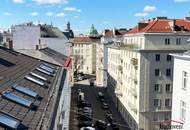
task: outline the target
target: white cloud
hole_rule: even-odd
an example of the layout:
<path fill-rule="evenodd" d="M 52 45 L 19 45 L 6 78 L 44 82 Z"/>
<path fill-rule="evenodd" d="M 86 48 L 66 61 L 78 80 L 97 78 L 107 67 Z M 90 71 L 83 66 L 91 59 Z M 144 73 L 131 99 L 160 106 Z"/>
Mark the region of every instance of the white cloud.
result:
<path fill-rule="evenodd" d="M 174 0 L 174 2 L 180 3 L 184 2 L 188 2 L 190 0 Z"/>
<path fill-rule="evenodd" d="M 154 6 L 146 5 L 143 10 L 143 11 L 135 14 L 134 16 L 140 17 L 144 17 L 148 15 L 150 15 L 148 14 L 155 11 L 158 9 Z"/>
<path fill-rule="evenodd" d="M 38 4 L 55 4 L 53 5 L 57 4 L 68 3 L 68 1 L 66 0 L 32 0 Z"/>
<path fill-rule="evenodd" d="M 56 16 L 57 17 L 64 17 L 65 16 L 64 12 L 59 12 L 61 13 L 57 13 Z"/>
<path fill-rule="evenodd" d="M 80 9 L 78 9 L 74 7 L 65 7 L 64 10 L 67 11 L 78 12 L 82 12 L 82 10 Z"/>
<path fill-rule="evenodd" d="M 53 16 L 55 14 L 52 12 L 48 12 L 44 15 L 49 16 Z"/>
<path fill-rule="evenodd" d="M 137 13 L 133 16 L 141 17 L 144 17 L 148 15 L 148 13 L 143 12 L 141 13 Z"/>
<path fill-rule="evenodd" d="M 154 6 L 152 6 L 146 5 L 144 8 L 143 12 L 146 13 L 148 13 L 156 11 L 156 7 Z"/>
<path fill-rule="evenodd" d="M 3 15 L 9 16 L 13 14 L 9 12 L 5 12 L 4 11 Z"/>
<path fill-rule="evenodd" d="M 32 16 L 36 16 L 40 14 L 37 12 L 33 12 L 29 14 Z"/>
<path fill-rule="evenodd" d="M 14 3 L 23 3 L 25 1 L 23 0 L 13 0 Z"/>

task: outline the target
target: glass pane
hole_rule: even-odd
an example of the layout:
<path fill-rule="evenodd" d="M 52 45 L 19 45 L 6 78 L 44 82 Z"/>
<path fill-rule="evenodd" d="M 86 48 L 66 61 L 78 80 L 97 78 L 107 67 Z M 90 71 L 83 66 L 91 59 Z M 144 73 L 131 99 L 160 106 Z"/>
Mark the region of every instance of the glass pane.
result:
<path fill-rule="evenodd" d="M 55 69 L 57 69 L 55 67 L 49 64 L 45 63 L 42 64 L 50 68 Z"/>
<path fill-rule="evenodd" d="M 48 81 L 47 80 L 46 78 L 39 75 L 35 73 L 31 72 L 30 73 L 31 75 L 44 81 Z"/>
<path fill-rule="evenodd" d="M 10 100 L 20 104 L 24 106 L 29 107 L 32 105 L 32 102 L 21 97 L 14 94 L 10 92 L 4 92 L 3 95 L 4 97 Z"/>
<path fill-rule="evenodd" d="M 14 129 L 18 129 L 16 128 L 20 125 L 20 121 L 19 121 L 12 117 L 4 114 L 2 113 L 0 113 L 0 123 L 8 127 Z"/>
<path fill-rule="evenodd" d="M 46 66 L 42 65 L 40 65 L 40 68 L 45 70 L 51 73 L 54 73 L 54 70 Z"/>
<path fill-rule="evenodd" d="M 25 94 L 35 98 L 39 95 L 37 93 L 27 88 L 21 86 L 15 85 L 14 84 L 13 89 L 14 89 Z"/>
<path fill-rule="evenodd" d="M 37 68 L 37 70 L 47 75 L 52 76 L 53 76 L 51 73 L 46 71 L 39 68 Z"/>
<path fill-rule="evenodd" d="M 29 76 L 25 76 L 26 79 L 35 83 L 39 85 L 43 86 L 46 85 L 42 82 L 33 78 Z"/>

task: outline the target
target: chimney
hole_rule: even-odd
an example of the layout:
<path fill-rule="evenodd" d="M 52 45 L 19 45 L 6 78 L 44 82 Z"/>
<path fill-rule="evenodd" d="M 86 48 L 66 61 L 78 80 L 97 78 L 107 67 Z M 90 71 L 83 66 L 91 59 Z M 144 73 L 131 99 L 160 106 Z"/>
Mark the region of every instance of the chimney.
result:
<path fill-rule="evenodd" d="M 117 29 L 113 28 L 113 33 L 114 37 L 116 34 L 116 30 Z"/>
<path fill-rule="evenodd" d="M 173 32 L 174 31 L 175 31 L 176 20 L 175 19 L 170 21 L 169 20 L 169 24 Z"/>
<path fill-rule="evenodd" d="M 138 22 L 138 29 L 139 31 L 146 27 L 148 24 L 149 23 L 144 23 L 140 22 L 139 24 Z"/>
<path fill-rule="evenodd" d="M 12 50 L 13 50 L 13 41 L 11 39 L 9 42 L 8 48 Z"/>

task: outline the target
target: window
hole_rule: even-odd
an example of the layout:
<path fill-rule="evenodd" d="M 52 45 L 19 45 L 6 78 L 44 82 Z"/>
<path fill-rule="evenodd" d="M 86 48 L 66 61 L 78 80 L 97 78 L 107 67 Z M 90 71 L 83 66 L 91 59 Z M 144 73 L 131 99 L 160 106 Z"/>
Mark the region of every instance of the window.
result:
<path fill-rule="evenodd" d="M 29 76 L 25 76 L 25 80 L 26 79 L 37 84 L 41 86 L 42 86 L 46 85 L 42 82 L 33 78 Z"/>
<path fill-rule="evenodd" d="M 186 103 L 184 101 L 180 101 L 180 119 L 184 121 L 185 121 L 186 115 Z"/>
<path fill-rule="evenodd" d="M 10 92 L 4 92 L 2 95 L 3 97 L 7 99 L 22 105 L 27 107 L 31 107 L 32 103 L 31 101 L 25 99 Z"/>
<path fill-rule="evenodd" d="M 164 118 L 166 121 L 171 119 L 171 114 L 169 113 L 165 113 L 164 116 Z"/>
<path fill-rule="evenodd" d="M 155 56 L 155 60 L 158 61 L 160 61 L 160 54 L 156 54 Z"/>
<path fill-rule="evenodd" d="M 167 38 L 165 40 L 165 45 L 170 45 L 170 40 L 171 39 Z"/>
<path fill-rule="evenodd" d="M 171 99 L 165 99 L 165 107 L 171 107 Z"/>
<path fill-rule="evenodd" d="M 46 81 L 48 80 L 44 77 L 32 72 L 30 72 L 30 76 L 31 75 L 41 80 Z"/>
<path fill-rule="evenodd" d="M 182 74 L 182 88 L 185 89 L 187 88 L 187 75 L 188 77 L 187 72 L 183 71 Z"/>
<path fill-rule="evenodd" d="M 159 99 L 154 99 L 154 106 L 156 107 L 160 107 L 161 105 L 161 100 Z"/>
<path fill-rule="evenodd" d="M 40 64 L 40 68 L 51 73 L 54 73 L 55 71 L 55 70 L 42 64 L 41 66 Z"/>
<path fill-rule="evenodd" d="M 171 57 L 172 59 L 171 55 L 167 55 L 167 61 L 171 61 Z"/>
<path fill-rule="evenodd" d="M 157 92 L 161 92 L 161 85 L 159 84 L 155 84 L 154 87 L 154 91 Z"/>
<path fill-rule="evenodd" d="M 11 129 L 9 128 L 14 129 L 16 129 L 14 130 L 18 129 L 21 124 L 21 122 L 17 119 L 12 116 L 2 112 L 0 112 L 0 124 L 1 124 L 7 128 L 7 129 Z"/>
<path fill-rule="evenodd" d="M 45 74 L 49 76 L 55 76 L 53 74 L 42 69 L 38 68 L 35 70 L 39 70 L 38 71 Z"/>
<path fill-rule="evenodd" d="M 160 76 L 160 70 L 159 69 L 155 69 L 155 76 Z"/>
<path fill-rule="evenodd" d="M 176 45 L 181 45 L 181 38 L 177 38 L 176 41 Z"/>
<path fill-rule="evenodd" d="M 15 85 L 11 87 L 16 90 L 17 90 L 17 91 L 30 96 L 36 98 L 37 98 L 38 94 L 35 92 L 29 89 L 18 85 Z"/>
<path fill-rule="evenodd" d="M 50 68 L 55 69 L 57 69 L 55 67 L 49 64 L 45 63 L 42 64 Z"/>
<path fill-rule="evenodd" d="M 166 69 L 166 76 L 171 76 L 171 69 Z"/>
<path fill-rule="evenodd" d="M 172 92 L 171 85 L 172 84 L 166 84 L 166 89 L 165 87 L 166 91 L 167 92 Z"/>
<path fill-rule="evenodd" d="M 159 114 L 158 113 L 154 113 L 153 116 L 153 121 L 159 121 Z"/>

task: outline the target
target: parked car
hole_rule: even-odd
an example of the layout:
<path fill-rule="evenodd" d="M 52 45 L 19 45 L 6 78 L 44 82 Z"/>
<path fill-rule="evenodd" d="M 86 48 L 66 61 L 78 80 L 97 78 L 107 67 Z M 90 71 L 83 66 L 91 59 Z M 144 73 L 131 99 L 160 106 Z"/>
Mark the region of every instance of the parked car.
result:
<path fill-rule="evenodd" d="M 106 118 L 108 121 L 108 122 L 112 123 L 113 119 L 113 118 L 112 114 L 108 113 L 106 113 Z"/>
<path fill-rule="evenodd" d="M 79 102 L 77 105 L 77 107 L 81 108 L 86 107 L 91 107 L 91 104 L 86 101 L 81 101 L 83 102 Z"/>
<path fill-rule="evenodd" d="M 93 124 L 93 122 L 91 121 L 79 121 L 78 126 L 81 127 L 92 126 Z"/>
<path fill-rule="evenodd" d="M 97 130 L 93 127 L 87 126 L 89 127 L 83 127 L 79 129 L 81 130 Z"/>
<path fill-rule="evenodd" d="M 105 130 L 107 127 L 107 123 L 106 122 L 101 120 L 97 120 L 95 123 L 95 127 L 100 130 Z"/>
<path fill-rule="evenodd" d="M 104 99 L 104 94 L 102 92 L 98 92 L 98 98 L 99 100 Z"/>
<path fill-rule="evenodd" d="M 103 102 L 102 104 L 102 108 L 105 109 L 109 109 L 109 107 L 107 103 Z"/>
<path fill-rule="evenodd" d="M 81 121 L 92 121 L 92 115 L 82 114 L 80 115 L 78 115 L 78 119 Z"/>
<path fill-rule="evenodd" d="M 92 79 L 89 79 L 90 86 L 94 86 L 95 79 L 94 78 L 90 78 Z"/>

